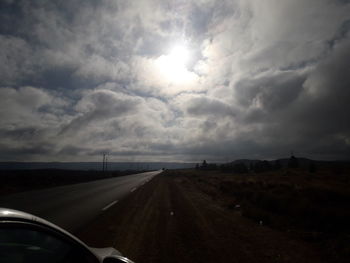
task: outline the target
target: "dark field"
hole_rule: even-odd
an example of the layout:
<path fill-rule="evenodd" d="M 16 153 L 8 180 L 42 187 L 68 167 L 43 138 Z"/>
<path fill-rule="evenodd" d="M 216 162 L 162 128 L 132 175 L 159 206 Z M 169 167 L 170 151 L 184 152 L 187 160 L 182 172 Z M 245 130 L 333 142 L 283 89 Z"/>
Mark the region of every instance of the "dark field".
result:
<path fill-rule="evenodd" d="M 347 262 L 350 257 L 350 219 L 349 206 L 350 196 L 348 171 L 342 170 L 342 174 L 334 174 L 334 170 L 326 168 L 311 173 L 302 169 L 284 169 L 272 172 L 237 174 L 224 173 L 219 171 L 187 170 L 169 170 L 160 175 L 95 220 L 89 227 L 78 233 L 81 238 L 93 246 L 114 246 L 136 262 Z"/>
<path fill-rule="evenodd" d="M 340 174 L 334 174 L 333 169 L 324 169 L 313 174 L 300 169 L 292 170 L 256 174 L 226 175 L 219 173 L 202 171 L 201 173 L 195 172 L 186 172 L 193 183 L 202 191 L 209 195 L 214 202 L 220 202 L 222 206 L 234 211 L 258 224 L 283 232 L 296 239 L 319 245 L 329 262 L 347 262 L 350 257 L 350 179 L 348 171 L 344 171 Z"/>

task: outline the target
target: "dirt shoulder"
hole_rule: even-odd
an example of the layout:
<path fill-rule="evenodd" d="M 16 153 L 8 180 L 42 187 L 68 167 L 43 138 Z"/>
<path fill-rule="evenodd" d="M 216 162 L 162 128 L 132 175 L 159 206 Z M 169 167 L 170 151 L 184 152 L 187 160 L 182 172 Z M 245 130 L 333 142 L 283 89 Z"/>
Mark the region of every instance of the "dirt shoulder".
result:
<path fill-rule="evenodd" d="M 139 263 L 156 262 L 291 262 L 325 262 L 321 249 L 317 244 L 304 241 L 282 232 L 243 217 L 241 212 L 224 207 L 221 202 L 198 187 L 190 177 L 174 174 L 166 176 L 162 175 L 157 176 L 151 181 L 131 194 L 101 215 L 76 235 L 91 246 L 101 247 L 106 246 L 112 246 L 118 249 L 126 256 Z"/>

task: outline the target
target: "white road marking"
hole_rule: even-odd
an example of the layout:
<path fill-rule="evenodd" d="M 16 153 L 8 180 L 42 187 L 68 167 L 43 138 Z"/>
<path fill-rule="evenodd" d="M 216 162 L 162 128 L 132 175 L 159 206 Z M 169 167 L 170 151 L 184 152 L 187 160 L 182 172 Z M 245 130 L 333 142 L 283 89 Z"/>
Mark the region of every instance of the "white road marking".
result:
<path fill-rule="evenodd" d="M 112 206 L 118 202 L 118 200 L 116 200 L 114 201 L 108 205 L 103 208 L 102 207 L 102 211 L 104 211 L 108 209 Z"/>
<path fill-rule="evenodd" d="M 137 188 L 135 187 L 131 189 L 130 192 L 134 192 Z"/>

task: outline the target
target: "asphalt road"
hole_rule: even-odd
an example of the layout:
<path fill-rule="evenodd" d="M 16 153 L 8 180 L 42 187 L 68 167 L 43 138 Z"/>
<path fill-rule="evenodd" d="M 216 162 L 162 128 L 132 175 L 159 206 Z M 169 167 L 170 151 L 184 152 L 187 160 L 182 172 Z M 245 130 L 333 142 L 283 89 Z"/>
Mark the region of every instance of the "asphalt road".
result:
<path fill-rule="evenodd" d="M 32 191 L 15 194 L 0 198 L 0 207 L 15 209 L 30 213 L 45 219 L 69 231 L 74 232 L 88 223 L 95 217 L 109 209 L 124 197 L 137 189 L 150 180 L 162 171 L 149 172 L 107 179 L 84 183 L 58 187 L 36 191 Z"/>

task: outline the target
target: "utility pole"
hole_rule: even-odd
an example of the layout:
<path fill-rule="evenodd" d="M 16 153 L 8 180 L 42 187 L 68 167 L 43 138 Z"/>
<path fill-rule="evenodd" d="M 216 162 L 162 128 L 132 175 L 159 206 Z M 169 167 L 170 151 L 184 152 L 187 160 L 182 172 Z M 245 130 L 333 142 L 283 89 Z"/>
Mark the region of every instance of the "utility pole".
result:
<path fill-rule="evenodd" d="M 106 154 L 105 153 L 101 154 L 103 155 L 102 168 L 103 173 L 104 173 L 105 165 L 105 158 Z"/>
<path fill-rule="evenodd" d="M 103 157 L 102 168 L 103 173 L 107 171 L 107 159 L 108 153 L 103 153 Z"/>

